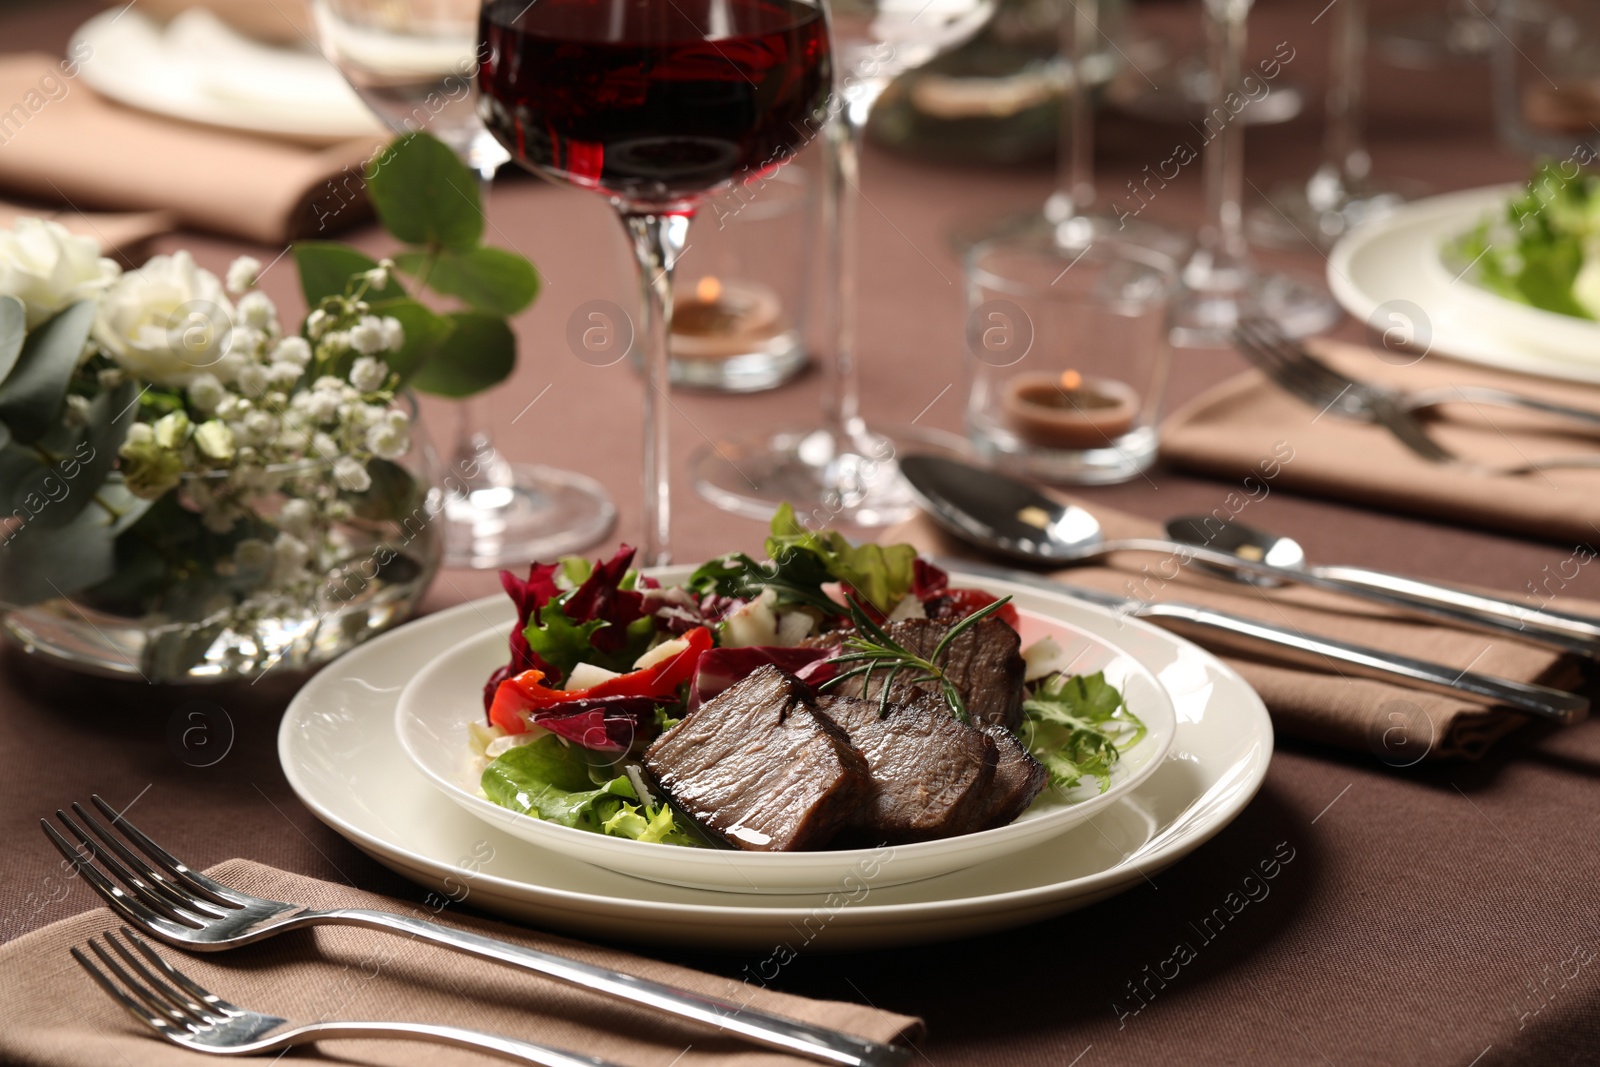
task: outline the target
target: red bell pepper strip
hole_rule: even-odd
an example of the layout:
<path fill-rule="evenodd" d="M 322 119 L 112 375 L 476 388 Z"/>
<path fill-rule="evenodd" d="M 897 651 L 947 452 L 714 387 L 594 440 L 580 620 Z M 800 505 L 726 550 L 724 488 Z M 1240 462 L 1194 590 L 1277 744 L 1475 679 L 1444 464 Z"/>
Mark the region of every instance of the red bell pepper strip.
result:
<path fill-rule="evenodd" d="M 529 721 L 536 723 L 547 717 L 561 717 L 587 710 L 584 706 L 608 702 L 606 698 L 633 698 L 637 701 L 668 702 L 676 700 L 678 688 L 692 678 L 700 659 L 713 645 L 709 628 L 699 627 L 683 636 L 688 646 L 670 658 L 654 665 L 606 680 L 584 690 L 552 690 L 543 684 L 544 673 L 536 669 L 525 671 L 499 683 L 490 711 L 490 721 L 510 733 L 525 733 Z M 587 726 L 581 736 L 593 735 Z M 572 737 L 581 744 L 586 743 L 578 737 Z M 621 701 L 611 700 L 613 707 Z"/>

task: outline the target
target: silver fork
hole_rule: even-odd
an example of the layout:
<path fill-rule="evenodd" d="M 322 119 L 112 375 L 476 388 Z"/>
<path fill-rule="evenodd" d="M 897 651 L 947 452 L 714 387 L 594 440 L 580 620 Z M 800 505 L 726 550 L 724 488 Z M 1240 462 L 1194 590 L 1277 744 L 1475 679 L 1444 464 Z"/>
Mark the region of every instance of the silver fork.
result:
<path fill-rule="evenodd" d="M 288 1020 L 232 1005 L 185 976 L 124 925 L 121 939 L 108 930 L 103 936 L 106 947 L 91 937 L 88 946 L 105 971 L 75 946 L 68 951 L 106 993 L 140 1021 L 169 1042 L 199 1052 L 238 1056 L 268 1053 L 323 1040 L 361 1038 L 412 1040 L 487 1051 L 540 1067 L 618 1067 L 611 1062 L 492 1033 L 442 1025 L 402 1022 L 324 1021 L 281 1030 Z"/>
<path fill-rule="evenodd" d="M 40 821 L 47 836 L 78 873 L 124 919 L 168 944 L 197 951 L 219 951 L 260 941 L 286 931 L 320 925 L 343 925 L 375 929 L 417 938 L 700 1023 L 764 1046 L 844 1067 L 889 1067 L 909 1062 L 910 1049 L 881 1044 L 619 972 L 402 915 L 367 909 L 312 910 L 297 904 L 253 896 L 224 885 L 188 867 L 142 833 L 97 794 L 90 801 L 121 833 L 120 837 L 76 801 L 70 807 L 87 830 L 61 809 L 54 814 L 80 845 L 75 847 L 47 818 Z"/>
<path fill-rule="evenodd" d="M 1247 318 L 1238 324 L 1233 338 L 1240 352 L 1282 388 L 1316 408 L 1353 419 L 1381 424 L 1414 453 L 1429 462 L 1458 465 L 1493 474 L 1529 474 L 1541 469 L 1600 467 L 1600 456 L 1571 456 L 1551 457 L 1512 466 L 1492 467 L 1464 459 L 1432 437 L 1418 412 L 1452 403 L 1480 404 L 1529 410 L 1567 419 L 1600 431 L 1600 412 L 1571 407 L 1504 390 L 1471 386 L 1450 386 L 1408 391 L 1350 378 L 1283 333 L 1270 321 Z"/>

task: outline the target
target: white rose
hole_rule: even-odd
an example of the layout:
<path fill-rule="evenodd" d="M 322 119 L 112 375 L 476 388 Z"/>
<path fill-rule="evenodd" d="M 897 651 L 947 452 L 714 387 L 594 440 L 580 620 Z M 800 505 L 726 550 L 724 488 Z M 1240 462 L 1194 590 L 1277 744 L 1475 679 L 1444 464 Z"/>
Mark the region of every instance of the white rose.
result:
<path fill-rule="evenodd" d="M 102 300 L 93 335 L 113 360 L 133 375 L 160 386 L 185 386 L 196 374 L 217 364 L 230 345 L 234 310 L 215 275 L 198 267 L 187 252 L 181 251 L 173 255 L 153 257 L 141 270 L 121 275 Z"/>
<path fill-rule="evenodd" d="M 120 269 L 114 261 L 100 257 L 97 243 L 91 238 L 74 236 L 58 223 L 21 217 L 12 230 L 0 230 L 0 293 L 18 297 L 26 306 L 26 326 L 32 329 L 71 303 L 99 294 L 117 279 Z"/>

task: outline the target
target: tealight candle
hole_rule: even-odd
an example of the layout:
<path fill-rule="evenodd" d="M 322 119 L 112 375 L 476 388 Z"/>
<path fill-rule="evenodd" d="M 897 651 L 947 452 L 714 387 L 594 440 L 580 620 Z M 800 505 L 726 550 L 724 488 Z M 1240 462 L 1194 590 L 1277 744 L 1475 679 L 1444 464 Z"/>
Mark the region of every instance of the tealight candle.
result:
<path fill-rule="evenodd" d="M 1133 429 L 1141 406 L 1139 396 L 1128 384 L 1110 379 L 1087 379 L 1072 369 L 1058 375 L 1039 373 L 1017 375 L 1004 384 L 1001 400 L 1002 411 L 1012 432 L 1034 446 L 1073 450 L 1104 448 Z"/>
<path fill-rule="evenodd" d="M 700 279 L 692 296 L 679 296 L 674 300 L 671 343 L 671 352 L 674 357 L 687 360 L 724 360 L 754 352 L 782 331 L 782 302 L 774 290 L 757 282 L 731 279 L 725 281 L 709 275 Z"/>

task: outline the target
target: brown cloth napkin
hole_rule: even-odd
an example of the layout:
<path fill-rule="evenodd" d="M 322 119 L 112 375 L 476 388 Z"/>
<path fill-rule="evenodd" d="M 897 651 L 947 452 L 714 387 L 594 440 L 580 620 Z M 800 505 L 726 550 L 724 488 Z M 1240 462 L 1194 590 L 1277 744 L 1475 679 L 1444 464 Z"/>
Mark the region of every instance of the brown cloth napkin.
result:
<path fill-rule="evenodd" d="M 1307 588 L 1256 589 L 1204 574 L 1195 564 L 1180 565 L 1176 558 L 1150 553 L 1117 553 L 1102 565 L 1084 565 L 1055 573 L 1065 582 L 1144 600 L 1189 602 L 1315 635 L 1339 639 L 1481 673 L 1560 687 L 1576 684 L 1581 671 L 1570 658 L 1538 646 L 1407 618 L 1358 600 Z M 1324 671 L 1272 662 L 1268 652 L 1222 656 L 1262 695 L 1278 733 L 1343 748 L 1365 750 L 1392 764 L 1409 764 L 1424 758 L 1479 758 L 1494 742 L 1524 722 L 1522 715 L 1382 682 Z M 923 516 L 885 533 L 884 543 L 908 541 L 925 554 L 972 558 L 975 552 L 942 532 Z M 1095 514 L 1107 539 L 1162 536 L 1158 523 L 1065 496 Z M 1600 615 L 1600 604 L 1564 600 L 1565 609 Z M 1222 519 L 1237 502 L 1217 512 Z"/>
<path fill-rule="evenodd" d="M 241 1007 L 285 1017 L 292 1024 L 332 1019 L 429 1022 L 485 1030 L 607 1059 L 628 1067 L 777 1067 L 808 1062 L 724 1036 L 711 1029 L 406 937 L 354 928 L 321 928 L 281 935 L 260 944 L 216 954 L 191 954 L 153 942 L 164 957 L 206 989 Z M 98 908 L 20 937 L 0 949 L 0 1062 L 21 1067 L 82 1067 L 87 1064 L 148 1065 L 185 1064 L 206 1059 L 159 1040 L 105 995 L 67 954 L 118 923 L 108 909 Z M 234 859 L 207 871 L 216 880 L 252 893 L 320 908 L 363 907 L 414 915 L 881 1042 L 920 1035 L 920 1020 L 849 1003 L 811 1000 L 629 954 L 446 911 L 436 916 L 428 908 Z M 427 1067 L 494 1062 L 487 1054 L 411 1042 L 361 1040 L 318 1043 L 323 1056 L 343 1063 Z"/>
<path fill-rule="evenodd" d="M 1171 464 L 1233 479 L 1259 474 L 1258 464 L 1286 446 L 1293 454 L 1275 481 L 1275 487 L 1349 500 L 1363 505 L 1454 520 L 1557 541 L 1600 544 L 1600 469 L 1550 469 L 1517 475 L 1484 474 L 1423 461 L 1380 426 L 1317 411 L 1252 370 L 1219 384 L 1174 413 L 1162 426 L 1161 456 Z M 1502 407 L 1458 404 L 1447 406 L 1430 424 L 1430 433 L 1458 456 L 1496 467 L 1535 463 L 1546 457 L 1585 455 L 1600 459 L 1600 433 L 1583 431 L 1562 420 Z M 1413 389 L 1455 385 L 1493 386 L 1568 405 L 1600 411 L 1600 388 L 1508 374 L 1428 356 L 1407 367 L 1385 361 L 1412 358 L 1352 345 L 1319 340 L 1311 347 L 1353 378 Z"/>
<path fill-rule="evenodd" d="M 323 235 L 366 218 L 369 213 L 360 176 L 362 166 L 382 145 L 377 139 L 356 139 L 321 150 L 169 120 L 112 104 L 63 71 L 64 63 L 41 53 L 0 56 L 0 100 L 17 102 L 8 111 L 0 110 L 0 189 L 79 210 L 170 211 L 187 226 L 266 243 L 280 243 L 294 237 Z"/>

